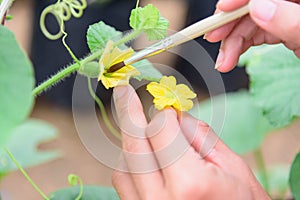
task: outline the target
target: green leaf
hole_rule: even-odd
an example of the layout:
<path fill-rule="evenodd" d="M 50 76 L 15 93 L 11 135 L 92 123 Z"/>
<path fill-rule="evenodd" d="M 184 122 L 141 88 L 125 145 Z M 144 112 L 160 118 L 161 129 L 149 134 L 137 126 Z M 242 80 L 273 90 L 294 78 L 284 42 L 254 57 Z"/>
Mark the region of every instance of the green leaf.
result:
<path fill-rule="evenodd" d="M 288 166 L 272 166 L 272 168 L 268 169 L 267 174 L 268 179 L 268 183 L 269 191 L 272 197 L 276 199 L 284 199 L 283 197 L 286 193 L 289 188 L 288 186 L 289 168 Z M 263 176 L 262 172 L 259 171 L 255 173 L 256 177 L 258 180 L 262 185 L 265 189 L 265 185 L 263 185 L 264 181 L 261 180 L 263 180 Z"/>
<path fill-rule="evenodd" d="M 300 60 L 295 56 L 293 52 L 289 50 L 282 45 L 275 45 L 269 46 L 266 45 L 254 48 L 250 52 L 242 56 L 241 63 L 247 65 L 247 72 L 250 76 L 251 83 L 250 88 L 251 93 L 253 96 L 256 104 L 262 109 L 264 114 L 266 117 L 274 127 L 283 127 L 291 123 L 296 117 L 300 116 L 300 66 Z"/>
<path fill-rule="evenodd" d="M 296 199 L 300 199 L 300 151 L 295 158 L 292 164 L 290 171 L 289 179 L 289 183 L 291 190 L 292 193 L 295 198 Z"/>
<path fill-rule="evenodd" d="M 139 7 L 137 8 L 132 10 L 130 18 L 130 25 L 134 30 L 138 30 L 143 31 L 147 34 L 148 40 L 158 40 L 162 39 L 166 37 L 166 32 L 169 26 L 169 21 L 161 16 L 159 10 L 151 4 L 148 4 L 148 5 L 142 8 L 143 7 Z"/>
<path fill-rule="evenodd" d="M 33 96 L 31 95 L 34 85 L 34 80 L 33 69 L 31 64 L 29 60 L 26 56 L 24 52 L 20 49 L 12 32 L 2 26 L 0 26 L 0 96 L 0 147 L 3 145 L 12 130 L 21 123 L 27 117 L 30 112 L 32 108 L 33 102 Z"/>
<path fill-rule="evenodd" d="M 134 78 L 136 78 L 138 80 L 143 80 L 154 81 L 158 82 L 161 79 L 162 75 L 152 64 L 151 62 L 150 62 L 146 59 L 145 59 L 131 65 L 133 66 L 139 71 L 141 75 L 133 77 Z"/>
<path fill-rule="evenodd" d="M 113 188 L 109 187 L 90 186 L 86 185 L 84 186 L 83 187 L 83 195 L 81 199 L 82 200 L 119 200 L 119 198 L 116 192 Z M 54 192 L 50 197 L 51 200 L 74 200 L 78 195 L 80 188 L 79 186 L 75 186 L 73 187 L 67 188 Z"/>
<path fill-rule="evenodd" d="M 19 163 L 24 167 L 27 167 L 39 164 L 57 158 L 60 154 L 56 151 L 38 151 L 37 148 L 40 143 L 48 141 L 53 139 L 57 136 L 56 134 L 57 130 L 52 126 L 44 122 L 37 120 L 30 119 L 14 129 L 6 140 L 3 146 L 1 146 L 0 155 L 2 155 L 0 158 L 0 173 L 4 173 L 16 169 L 15 165 L 6 154 L 3 149 L 5 147 L 10 150 Z"/>
<path fill-rule="evenodd" d="M 89 26 L 87 33 L 87 41 L 89 48 L 91 52 L 94 52 L 100 49 L 104 49 L 106 45 L 107 41 L 111 39 L 111 40 L 115 41 L 121 38 L 122 36 L 122 32 L 116 30 L 115 28 L 105 24 L 103 21 L 101 21 L 99 22 Z"/>
<path fill-rule="evenodd" d="M 237 153 L 242 154 L 252 151 L 258 148 L 261 144 L 266 134 L 271 131 L 271 127 L 268 122 L 263 116 L 260 109 L 254 105 L 250 96 L 247 91 L 241 91 L 237 92 L 225 94 L 214 97 L 213 101 L 207 100 L 194 107 L 192 111 L 190 111 L 192 115 L 202 120 L 211 125 L 213 129 L 217 130 L 223 126 L 223 127 L 220 133 L 217 133 L 226 144 Z M 216 124 L 212 124 L 212 120 L 215 120 L 212 118 L 213 116 L 218 123 Z M 226 101 L 223 100 L 226 98 Z"/>

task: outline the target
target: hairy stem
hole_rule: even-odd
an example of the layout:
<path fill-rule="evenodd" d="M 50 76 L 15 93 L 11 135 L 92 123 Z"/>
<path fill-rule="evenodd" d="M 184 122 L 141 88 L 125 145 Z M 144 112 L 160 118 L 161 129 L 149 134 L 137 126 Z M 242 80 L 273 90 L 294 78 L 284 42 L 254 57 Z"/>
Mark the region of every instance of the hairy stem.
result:
<path fill-rule="evenodd" d="M 121 138 L 120 134 L 112 125 L 109 120 L 104 106 L 102 101 L 100 99 L 95 93 L 92 87 L 91 80 L 92 79 L 88 78 L 88 87 L 90 94 L 96 102 L 98 104 L 103 120 L 106 125 L 108 129 L 117 139 L 121 140 Z"/>
<path fill-rule="evenodd" d="M 32 93 L 34 97 L 35 96 L 39 94 L 64 78 L 69 75 L 80 69 L 80 66 L 85 65 L 85 64 L 94 60 L 100 57 L 103 52 L 103 48 L 93 53 L 89 56 L 79 61 L 76 59 L 74 64 L 62 70 L 35 88 Z M 123 44 L 138 37 L 141 33 L 141 31 L 139 30 L 135 30 L 128 34 L 124 37 L 115 43 L 115 47 Z M 75 55 L 73 56 L 76 58 Z M 73 58 L 72 54 L 71 55 Z"/>
<path fill-rule="evenodd" d="M 78 70 L 79 70 L 80 66 L 92 61 L 96 59 L 102 54 L 103 50 L 99 50 L 84 59 L 79 61 L 80 65 L 76 63 L 62 70 L 35 88 L 32 93 L 34 97 L 35 96 L 39 94 L 64 78 L 69 75 L 73 73 Z"/>
<path fill-rule="evenodd" d="M 265 163 L 265 160 L 264 160 L 261 148 L 260 148 L 254 151 L 254 153 L 255 163 L 256 161 L 258 171 L 262 174 L 262 184 L 263 184 L 265 189 L 268 194 L 269 192 L 269 183 L 268 174 Z"/>
<path fill-rule="evenodd" d="M 43 198 L 45 200 L 50 200 L 42 191 L 34 182 L 22 167 L 18 162 L 10 151 L 6 148 L 5 149 L 6 152 L 10 158 L 14 163 L 16 166 L 27 180 L 34 188 Z"/>

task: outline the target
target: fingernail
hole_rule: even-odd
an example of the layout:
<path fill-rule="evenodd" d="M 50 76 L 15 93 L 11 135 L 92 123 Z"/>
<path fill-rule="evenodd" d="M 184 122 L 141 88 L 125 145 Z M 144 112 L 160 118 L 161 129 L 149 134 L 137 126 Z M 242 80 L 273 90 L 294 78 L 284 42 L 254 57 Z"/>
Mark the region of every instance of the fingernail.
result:
<path fill-rule="evenodd" d="M 222 4 L 223 4 L 223 0 L 219 0 L 216 5 L 216 9 L 217 8 Z"/>
<path fill-rule="evenodd" d="M 215 69 L 218 69 L 223 63 L 224 57 L 224 53 L 222 49 L 220 49 L 219 52 L 216 62 L 215 67 Z"/>
<path fill-rule="evenodd" d="M 273 17 L 276 11 L 277 5 L 271 0 L 254 0 L 250 1 L 250 10 L 252 11 L 252 15 L 257 18 L 263 21 L 270 21 Z"/>
<path fill-rule="evenodd" d="M 204 33 L 203 39 L 206 40 L 207 38 L 208 33 L 206 33 L 205 35 Z"/>
<path fill-rule="evenodd" d="M 125 95 L 128 90 L 128 87 L 126 86 L 118 86 L 114 88 L 114 100 L 117 100 L 121 98 Z"/>

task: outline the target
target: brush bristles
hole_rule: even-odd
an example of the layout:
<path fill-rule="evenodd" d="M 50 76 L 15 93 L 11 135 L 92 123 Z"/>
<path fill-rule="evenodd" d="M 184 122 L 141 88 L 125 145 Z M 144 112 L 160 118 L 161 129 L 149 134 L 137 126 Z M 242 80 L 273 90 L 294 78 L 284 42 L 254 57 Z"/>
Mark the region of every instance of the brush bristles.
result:
<path fill-rule="evenodd" d="M 111 73 L 116 71 L 120 69 L 125 66 L 125 64 L 122 60 L 122 62 L 120 62 L 111 66 L 107 71 L 107 73 Z"/>

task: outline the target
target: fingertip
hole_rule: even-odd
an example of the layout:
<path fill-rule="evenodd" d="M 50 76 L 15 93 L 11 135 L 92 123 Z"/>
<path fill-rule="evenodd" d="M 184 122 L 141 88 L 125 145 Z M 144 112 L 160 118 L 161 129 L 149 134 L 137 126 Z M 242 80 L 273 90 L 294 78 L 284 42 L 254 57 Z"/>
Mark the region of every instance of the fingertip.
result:
<path fill-rule="evenodd" d="M 224 12 L 227 12 L 232 11 L 243 6 L 247 4 L 249 0 L 238 0 L 240 1 L 234 0 L 219 0 L 216 6 L 216 8 Z"/>
<path fill-rule="evenodd" d="M 118 86 L 113 89 L 113 97 L 116 104 L 118 100 L 119 101 L 123 99 L 122 98 L 126 97 L 124 96 L 131 87 L 130 86 L 126 86 L 125 85 L 121 86 Z"/>

